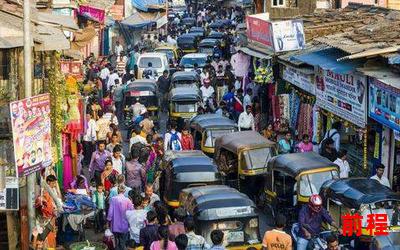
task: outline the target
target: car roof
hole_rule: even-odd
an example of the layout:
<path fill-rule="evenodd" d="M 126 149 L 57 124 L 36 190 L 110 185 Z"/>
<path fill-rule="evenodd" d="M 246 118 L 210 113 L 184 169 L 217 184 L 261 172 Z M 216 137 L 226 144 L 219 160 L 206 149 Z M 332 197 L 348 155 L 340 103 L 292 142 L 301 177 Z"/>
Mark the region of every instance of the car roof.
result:
<path fill-rule="evenodd" d="M 386 200 L 396 200 L 400 201 L 400 194 L 396 193 L 389 188 L 381 184 L 375 179 L 363 178 L 349 178 L 345 179 L 334 179 L 326 182 L 322 185 L 320 193 L 325 198 L 330 198 L 337 201 L 341 202 L 345 207 L 352 208 L 359 208 L 363 204 L 367 204 L 385 201 Z"/>
<path fill-rule="evenodd" d="M 196 73 L 198 72 L 192 71 L 177 71 L 172 75 L 171 80 L 172 81 L 174 81 L 176 78 L 186 80 L 193 80 L 195 81 L 200 79 L 200 76 Z"/>
<path fill-rule="evenodd" d="M 328 159 L 314 152 L 308 152 L 304 153 L 298 153 L 284 154 L 274 157 L 270 160 L 268 164 L 268 168 L 284 172 L 292 176 L 296 176 L 300 174 L 305 171 L 310 170 L 317 169 L 325 167 L 337 167 L 337 165 L 332 162 Z"/>
<path fill-rule="evenodd" d="M 185 55 L 181 58 L 201 58 L 208 57 L 208 55 L 204 53 L 190 53 Z"/>

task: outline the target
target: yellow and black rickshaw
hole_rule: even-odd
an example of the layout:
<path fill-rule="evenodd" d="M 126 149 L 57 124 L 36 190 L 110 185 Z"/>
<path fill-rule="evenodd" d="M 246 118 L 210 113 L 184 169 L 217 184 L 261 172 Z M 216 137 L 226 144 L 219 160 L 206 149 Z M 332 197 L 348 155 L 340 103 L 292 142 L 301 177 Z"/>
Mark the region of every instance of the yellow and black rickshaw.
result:
<path fill-rule="evenodd" d="M 133 113 L 130 107 L 135 104 L 137 100 L 146 107 L 150 117 L 157 124 L 159 120 L 159 102 L 157 94 L 157 85 L 155 80 L 145 79 L 141 79 L 135 81 L 131 83 L 126 86 L 123 92 L 124 95 L 123 100 L 123 107 L 125 107 L 124 112 L 125 123 L 128 127 L 133 121 Z"/>
<path fill-rule="evenodd" d="M 170 90 L 169 96 L 169 121 L 176 121 L 179 127 L 183 126 L 185 121 L 188 120 L 197 114 L 197 110 L 201 103 L 201 94 L 200 90 L 196 87 L 177 87 Z"/>
<path fill-rule="evenodd" d="M 171 78 L 171 90 L 172 88 L 181 87 L 194 87 L 198 88 L 200 85 L 201 80 L 200 77 L 196 72 L 192 71 L 178 71 L 174 73 Z"/>
<path fill-rule="evenodd" d="M 339 174 L 337 165 L 316 153 L 311 152 L 301 153 L 284 154 L 274 157 L 269 161 L 265 178 L 264 192 L 260 200 L 266 207 L 271 214 L 282 213 L 286 215 L 289 220 L 294 221 L 297 219 L 297 213 L 299 206 L 308 202 L 309 198 L 312 194 L 318 194 L 323 183 L 334 178 L 338 178 Z"/>
<path fill-rule="evenodd" d="M 223 231 L 226 238 L 227 248 L 232 250 L 247 249 L 252 246 L 258 249 L 262 249 L 261 238 L 259 232 L 259 215 L 253 201 L 246 195 L 226 186 L 222 186 L 199 187 L 182 190 L 182 193 L 187 195 L 181 195 L 181 198 L 187 197 L 189 199 L 181 199 L 181 205 L 188 214 L 194 218 L 196 226 L 195 233 L 204 237 L 207 243 L 211 246 L 212 244 L 210 235 L 212 231 L 218 229 Z"/>
<path fill-rule="evenodd" d="M 204 114 L 202 115 L 197 115 L 191 119 L 190 124 L 191 129 L 195 143 L 196 148 L 201 150 L 208 155 L 213 156 L 214 152 L 215 141 L 217 137 L 232 133 L 237 131 L 237 124 L 232 120 L 224 116 L 216 114 Z"/>
<path fill-rule="evenodd" d="M 162 165 L 162 170 L 160 178 L 160 194 L 163 200 L 169 207 L 174 208 L 179 207 L 179 200 L 178 202 L 179 195 L 182 189 L 190 187 L 196 187 L 200 186 L 222 184 L 221 177 L 216 166 L 210 158 L 200 151 L 194 150 L 188 151 L 167 151 L 165 154 Z"/>
<path fill-rule="evenodd" d="M 367 228 L 368 224 L 368 214 L 383 214 L 387 215 L 388 232 L 400 232 L 400 194 L 394 192 L 389 188 L 379 183 L 377 180 L 364 178 L 349 178 L 347 179 L 336 179 L 325 182 L 321 187 L 320 194 L 324 201 L 326 207 L 335 222 L 342 228 L 342 215 L 347 214 L 351 215 L 356 214 L 362 216 L 361 227 L 361 231 L 362 235 L 358 237 L 354 236 L 354 241 L 355 249 L 368 249 L 373 239 L 374 231 Z"/>
<path fill-rule="evenodd" d="M 168 60 L 172 60 L 175 63 L 177 63 L 180 57 L 182 52 L 177 47 L 173 46 L 160 46 L 154 49 L 156 50 L 153 51 L 160 53 L 165 53 L 167 57 Z"/>
<path fill-rule="evenodd" d="M 226 184 L 235 188 L 249 195 L 252 199 L 257 200 L 257 198 L 262 192 L 261 186 L 262 188 L 264 181 L 264 176 L 267 172 L 267 165 L 270 159 L 276 155 L 276 150 L 275 143 L 268 140 L 255 131 L 243 131 L 226 134 L 215 139 L 215 148 L 214 159 L 220 171 L 224 176 Z"/>

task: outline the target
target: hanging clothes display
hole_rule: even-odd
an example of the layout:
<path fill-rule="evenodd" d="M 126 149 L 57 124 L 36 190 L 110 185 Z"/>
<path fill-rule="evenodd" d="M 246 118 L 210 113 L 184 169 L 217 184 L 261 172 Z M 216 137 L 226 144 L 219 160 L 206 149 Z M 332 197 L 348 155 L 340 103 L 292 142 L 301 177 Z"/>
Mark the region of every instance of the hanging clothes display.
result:
<path fill-rule="evenodd" d="M 313 130 L 312 132 L 313 122 L 313 115 L 312 113 L 313 107 L 311 104 L 305 103 L 301 103 L 300 108 L 299 117 L 297 125 L 297 129 L 299 137 L 303 137 L 301 136 L 305 134 L 312 136 Z"/>
<path fill-rule="evenodd" d="M 293 91 L 290 94 L 289 98 L 290 108 L 290 114 L 289 123 L 291 128 L 296 128 L 296 127 L 298 123 L 300 107 L 300 99 L 298 95 Z"/>

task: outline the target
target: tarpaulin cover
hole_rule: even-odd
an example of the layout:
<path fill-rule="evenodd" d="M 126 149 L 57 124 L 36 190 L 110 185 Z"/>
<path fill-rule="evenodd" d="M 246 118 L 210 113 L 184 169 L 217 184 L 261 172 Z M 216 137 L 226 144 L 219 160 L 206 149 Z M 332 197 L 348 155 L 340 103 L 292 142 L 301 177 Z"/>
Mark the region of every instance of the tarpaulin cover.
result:
<path fill-rule="evenodd" d="M 126 25 L 133 28 L 139 28 L 143 27 L 152 23 L 156 23 L 157 21 L 161 16 L 159 12 L 154 13 L 136 12 L 121 22 L 121 24 Z"/>
<path fill-rule="evenodd" d="M 137 9 L 143 11 L 148 11 L 149 7 L 149 6 L 160 5 L 164 4 L 166 2 L 163 0 L 131 0 L 133 6 Z"/>

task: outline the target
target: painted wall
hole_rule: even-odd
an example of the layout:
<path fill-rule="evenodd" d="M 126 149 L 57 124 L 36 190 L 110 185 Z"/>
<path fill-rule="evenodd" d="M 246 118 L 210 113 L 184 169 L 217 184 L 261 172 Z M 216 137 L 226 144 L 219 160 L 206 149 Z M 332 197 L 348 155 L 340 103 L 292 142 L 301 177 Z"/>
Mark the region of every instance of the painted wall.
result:
<path fill-rule="evenodd" d="M 400 0 L 387 0 L 388 4 L 387 4 L 388 6 L 386 7 L 390 8 L 400 10 Z"/>

